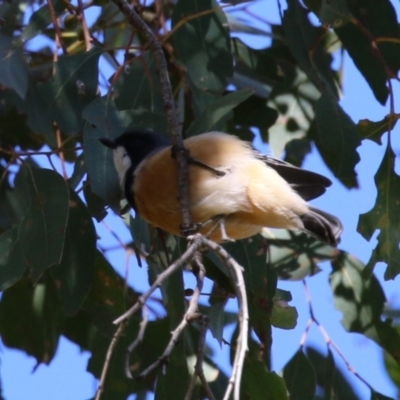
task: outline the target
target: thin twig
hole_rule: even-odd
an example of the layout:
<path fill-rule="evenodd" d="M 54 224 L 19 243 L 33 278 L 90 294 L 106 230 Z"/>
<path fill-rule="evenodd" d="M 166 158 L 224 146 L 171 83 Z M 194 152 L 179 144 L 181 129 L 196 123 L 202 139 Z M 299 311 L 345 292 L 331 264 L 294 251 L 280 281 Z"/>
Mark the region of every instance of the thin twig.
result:
<path fill-rule="evenodd" d="M 118 340 L 122 333 L 127 323 L 123 322 L 119 325 L 119 326 L 114 335 L 108 348 L 105 361 L 103 367 L 102 371 L 98 388 L 96 394 L 95 400 L 100 400 L 102 394 L 104 390 L 104 386 L 107 373 L 110 363 L 113 352 Z"/>
<path fill-rule="evenodd" d="M 183 317 L 181 322 L 176 329 L 172 332 L 170 340 L 162 355 L 152 364 L 138 376 L 138 379 L 141 379 L 145 377 L 151 372 L 158 367 L 166 365 L 169 359 L 169 357 L 175 346 L 181 334 L 188 324 L 196 320 L 200 320 L 203 316 L 198 311 L 198 305 L 199 299 L 203 285 L 205 274 L 204 266 L 202 269 L 198 268 L 196 272 L 197 284 L 193 294 L 190 300 L 188 308 Z M 192 256 L 195 260 L 196 259 L 198 252 L 194 252 Z"/>
<path fill-rule="evenodd" d="M 167 64 L 161 43 L 154 33 L 141 17 L 137 13 L 134 8 L 130 6 L 126 0 L 113 0 L 128 20 L 130 24 L 140 31 L 144 35 L 153 51 L 155 60 L 160 78 L 163 95 L 164 105 L 168 123 L 170 135 L 174 145 L 173 147 L 174 155 L 177 161 L 179 174 L 178 179 L 179 194 L 182 216 L 182 232 L 186 235 L 193 233 L 193 227 L 190 213 L 189 198 L 189 172 L 187 162 L 187 151 L 184 147 L 181 131 L 178 118 L 176 111 L 172 90 L 169 77 Z"/>
<path fill-rule="evenodd" d="M 328 347 L 332 347 L 343 361 L 350 372 L 363 383 L 373 392 L 374 390 L 370 384 L 361 376 L 349 362 L 346 358 L 343 353 L 340 349 L 333 341 L 323 326 L 318 320 L 315 316 L 313 308 L 312 303 L 310 292 L 307 284 L 305 280 L 303 280 L 303 283 L 306 295 L 306 300 L 308 304 L 310 319 L 307 325 L 305 332 L 302 337 L 301 346 L 303 346 L 309 330 L 312 324 L 315 323 L 320 331 L 326 342 Z"/>
<path fill-rule="evenodd" d="M 62 32 L 58 23 L 58 22 L 54 7 L 53 8 L 52 0 L 47 0 L 47 4 L 49 9 L 51 19 L 56 33 L 56 37 L 58 41 L 60 46 L 62 49 L 64 54 L 67 54 L 67 52 L 65 44 L 63 40 L 62 33 Z"/>
<path fill-rule="evenodd" d="M 154 291 L 159 288 L 164 281 L 177 270 L 183 265 L 188 262 L 192 259 L 196 251 L 201 247 L 203 243 L 202 236 L 195 236 L 193 241 L 186 251 L 181 256 L 181 257 L 172 264 L 164 271 L 159 275 L 153 284 L 144 294 L 140 296 L 136 303 L 128 310 L 122 315 L 114 321 L 114 324 L 120 324 L 122 321 L 127 320 L 146 303 L 147 300 Z"/>
<path fill-rule="evenodd" d="M 83 33 L 85 42 L 86 50 L 86 52 L 90 50 L 92 46 L 91 41 L 92 41 L 91 37 L 86 20 L 84 13 L 84 8 L 82 0 L 78 0 L 78 17 L 81 23 Z"/>
<path fill-rule="evenodd" d="M 207 396 L 210 400 L 216 400 L 207 381 L 204 374 L 203 367 L 204 357 L 204 353 L 206 334 L 208 330 L 209 318 L 203 314 L 200 321 L 201 325 L 199 339 L 196 362 L 193 375 L 187 392 L 184 400 L 190 400 L 192 397 L 193 391 L 196 385 L 197 377 L 199 378 L 206 392 Z M 198 268 L 194 271 L 197 281 L 197 285 L 194 294 L 201 294 L 205 275 L 205 270 L 204 266 L 201 261 L 201 253 L 196 253 L 194 260 L 195 266 Z"/>
<path fill-rule="evenodd" d="M 237 297 L 239 309 L 239 334 L 237 340 L 237 346 L 231 375 L 223 400 L 229 400 L 233 388 L 234 390 L 234 400 L 239 400 L 240 396 L 240 388 L 241 380 L 245 357 L 248 347 L 249 318 L 247 296 L 242 268 L 238 262 L 228 254 L 224 248 L 212 241 L 206 238 L 203 238 L 203 243 L 210 249 L 216 252 L 216 254 L 222 258 L 226 265 L 229 273 L 234 283 L 235 293 Z"/>
<path fill-rule="evenodd" d="M 66 181 L 68 178 L 68 174 L 66 169 L 64 153 L 65 152 L 61 151 L 59 152 L 59 156 L 61 163 L 61 165 L 63 177 Z M 56 135 L 58 149 L 59 147 L 60 149 L 62 144 L 61 139 L 61 133 L 60 129 L 58 129 L 56 131 Z"/>
<path fill-rule="evenodd" d="M 125 372 L 127 377 L 131 379 L 133 378 L 130 369 L 130 365 L 129 363 L 131 354 L 134 349 L 143 341 L 145 330 L 146 330 L 149 318 L 148 313 L 148 309 L 146 305 L 143 305 L 142 308 L 142 322 L 141 320 L 139 331 L 136 338 L 128 347 L 126 351 L 126 357 Z"/>

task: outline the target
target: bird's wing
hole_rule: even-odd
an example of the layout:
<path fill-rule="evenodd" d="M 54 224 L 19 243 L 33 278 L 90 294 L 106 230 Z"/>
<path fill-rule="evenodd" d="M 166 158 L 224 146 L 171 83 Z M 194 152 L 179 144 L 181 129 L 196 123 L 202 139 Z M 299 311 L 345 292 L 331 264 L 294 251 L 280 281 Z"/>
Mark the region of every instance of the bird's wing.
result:
<path fill-rule="evenodd" d="M 317 173 L 302 169 L 284 161 L 265 155 L 259 153 L 255 155 L 270 167 L 274 169 L 281 177 L 285 179 L 298 194 L 304 199 L 308 201 L 320 196 L 325 192 L 327 187 L 329 187 L 332 183 L 329 179 Z"/>

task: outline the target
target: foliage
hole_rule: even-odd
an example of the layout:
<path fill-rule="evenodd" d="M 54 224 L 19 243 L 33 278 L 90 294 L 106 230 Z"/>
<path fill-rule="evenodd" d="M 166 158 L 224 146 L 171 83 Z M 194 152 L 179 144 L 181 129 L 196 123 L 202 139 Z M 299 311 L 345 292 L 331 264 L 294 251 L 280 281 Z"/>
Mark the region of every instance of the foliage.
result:
<path fill-rule="evenodd" d="M 168 132 L 159 76 L 153 55 L 143 35 L 134 29 L 112 0 L 96 0 L 85 3 L 60 0 L 13 0 L 0 3 L 0 143 L 0 286 L 3 293 L 0 304 L 0 331 L 4 345 L 22 350 L 36 358 L 38 364 L 52 362 L 61 334 L 92 353 L 87 370 L 99 379 L 108 346 L 116 328 L 112 322 L 141 296 L 128 286 L 106 259 L 107 252 L 98 248 L 95 221 L 101 222 L 109 212 L 121 212 L 121 195 L 110 152 L 96 140 L 101 137 L 114 137 L 130 128 Z M 365 139 L 381 143 L 382 135 L 393 130 L 399 116 L 393 110 L 381 121 L 362 120 L 355 124 L 340 105 L 341 75 L 332 66 L 333 57 L 340 60 L 346 50 L 379 103 L 394 102 L 391 81 L 400 70 L 400 34 L 395 12 L 389 0 L 372 1 L 346 0 L 289 0 L 280 25 L 270 25 L 271 41 L 268 47 L 257 51 L 236 36 L 244 31 L 265 37 L 270 34 L 236 19 L 232 10 L 246 12 L 246 4 L 231 8 L 212 0 L 182 0 L 134 3 L 139 13 L 162 42 L 184 136 L 215 130 L 229 132 L 250 141 L 256 129 L 277 155 L 284 154 L 287 160 L 300 166 L 313 145 L 336 178 L 348 189 L 359 187 L 355 167 L 360 159 L 357 148 Z M 390 372 L 398 377 L 400 361 L 400 335 L 389 319 L 383 319 L 385 292 L 372 272 L 379 261 L 386 263 L 385 279 L 394 279 L 400 272 L 399 177 L 395 171 L 395 153 L 388 139 L 386 152 L 375 178 L 379 193 L 373 209 L 360 216 L 358 230 L 368 241 L 379 230 L 376 247 L 367 266 L 344 251 L 332 249 L 305 235 L 283 232 L 272 237 L 267 234 L 224 246 L 244 268 L 252 334 L 245 363 L 241 394 L 243 399 L 271 399 L 300 398 L 358 398 L 344 374 L 335 365 L 330 346 L 326 355 L 302 346 L 285 367 L 282 377 L 271 370 L 272 326 L 292 330 L 298 318 L 290 293 L 277 288 L 277 278 L 298 280 L 318 272 L 318 262 L 329 259 L 332 269 L 330 280 L 336 307 L 343 313 L 343 325 L 347 331 L 362 333 L 384 349 L 390 362 Z M 165 374 L 158 369 L 140 380 L 128 379 L 124 371 L 126 349 L 139 332 L 141 317 L 135 314 L 114 351 L 102 399 L 126 399 L 132 392 L 142 399 L 146 392 L 155 391 L 157 399 L 184 398 L 191 375 L 187 360 L 197 354 L 200 325 L 190 324 L 173 350 Z M 142 342 L 129 359 L 130 374 L 137 376 L 160 356 L 187 308 L 182 272 L 177 272 L 160 288 L 166 317 L 153 313 Z M 184 241 L 155 231 L 137 216 L 126 219 L 133 241 L 124 246 L 148 264 L 149 283 L 186 249 Z M 204 257 L 207 276 L 213 282 L 212 294 L 200 310 L 210 318 L 209 328 L 214 338 L 223 344 L 226 325 L 236 322 L 236 317 L 224 309 L 234 292 L 225 267 L 213 253 Z M 228 378 L 221 370 L 209 374 L 210 386 L 216 398 L 222 398 Z M 204 363 L 212 372 L 218 369 L 206 344 Z M 74 168 L 71 176 L 53 166 L 56 159 Z M 206 398 L 203 386 L 197 384 L 192 398 Z M 385 398 L 368 385 L 371 389 L 371 398 Z M 88 26 L 84 19 L 94 14 Z M 47 159 L 51 168 L 42 167 Z"/>

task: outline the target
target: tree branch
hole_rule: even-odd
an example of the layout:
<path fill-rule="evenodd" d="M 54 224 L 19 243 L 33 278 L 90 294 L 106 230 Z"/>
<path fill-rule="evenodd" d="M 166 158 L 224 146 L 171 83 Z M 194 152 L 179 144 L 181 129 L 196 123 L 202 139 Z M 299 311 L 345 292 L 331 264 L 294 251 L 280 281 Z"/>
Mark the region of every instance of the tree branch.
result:
<path fill-rule="evenodd" d="M 154 33 L 141 17 L 137 13 L 134 8 L 130 6 L 126 0 L 113 0 L 127 19 L 129 23 L 143 34 L 148 41 L 153 52 L 158 71 L 160 78 L 163 96 L 165 110 L 169 128 L 169 133 L 173 142 L 173 152 L 177 162 L 179 175 L 178 179 L 179 193 L 179 199 L 181 207 L 182 217 L 182 232 L 186 236 L 194 232 L 190 213 L 189 198 L 189 173 L 187 161 L 187 151 L 184 147 L 180 126 L 175 107 L 174 99 L 169 77 L 167 64 L 161 43 Z"/>

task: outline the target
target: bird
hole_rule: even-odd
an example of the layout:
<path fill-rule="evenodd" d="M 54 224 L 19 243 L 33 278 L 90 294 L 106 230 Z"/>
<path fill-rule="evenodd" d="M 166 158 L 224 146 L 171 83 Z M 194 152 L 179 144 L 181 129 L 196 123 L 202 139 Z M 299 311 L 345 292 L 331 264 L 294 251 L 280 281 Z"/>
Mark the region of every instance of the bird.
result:
<path fill-rule="evenodd" d="M 321 196 L 332 183 L 328 178 L 317 173 L 305 170 L 273 157 L 260 153 L 249 143 L 232 134 L 213 131 L 193 136 L 184 140 L 184 146 L 188 151 L 189 185 L 189 201 L 191 217 L 201 233 L 218 243 L 228 240 L 238 240 L 248 238 L 261 232 L 263 228 L 278 228 L 304 232 L 333 247 L 338 245 L 343 228 L 338 218 L 309 204 L 308 201 Z M 100 142 L 113 151 L 113 160 L 123 192 L 130 206 L 148 223 L 172 234 L 181 236 L 182 215 L 179 197 L 177 164 L 172 154 L 172 143 L 166 135 L 144 130 L 135 130 L 126 132 L 115 138 L 99 138 Z"/>

